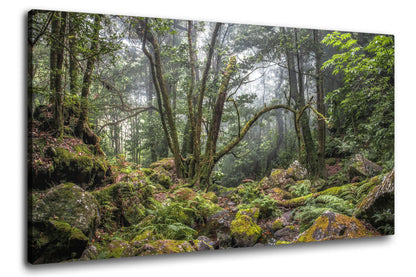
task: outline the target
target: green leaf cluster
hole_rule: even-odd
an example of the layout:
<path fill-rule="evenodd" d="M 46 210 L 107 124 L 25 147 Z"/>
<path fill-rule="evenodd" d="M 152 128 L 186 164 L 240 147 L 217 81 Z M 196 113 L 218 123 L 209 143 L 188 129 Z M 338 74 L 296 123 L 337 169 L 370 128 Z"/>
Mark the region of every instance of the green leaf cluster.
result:
<path fill-rule="evenodd" d="M 367 45 L 360 45 L 358 41 L 354 39 L 352 34 L 342 34 L 338 32 L 333 32 L 325 37 L 322 41 L 325 45 L 334 47 L 339 51 L 323 64 L 323 70 L 332 69 L 332 74 L 343 74 L 343 86 L 328 93 L 326 99 L 330 120 L 336 127 L 332 126 L 336 133 L 343 134 L 342 142 L 353 147 L 352 152 L 365 152 L 370 159 L 388 161 L 393 159 L 394 137 L 394 36 L 380 35 L 375 36 Z"/>

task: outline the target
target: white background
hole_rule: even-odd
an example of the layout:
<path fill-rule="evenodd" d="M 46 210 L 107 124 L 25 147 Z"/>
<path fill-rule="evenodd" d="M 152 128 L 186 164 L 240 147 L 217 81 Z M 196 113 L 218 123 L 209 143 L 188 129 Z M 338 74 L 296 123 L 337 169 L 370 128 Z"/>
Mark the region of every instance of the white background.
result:
<path fill-rule="evenodd" d="M 415 272 L 415 207 L 416 187 L 414 166 L 415 142 L 414 132 L 415 90 L 413 86 L 416 74 L 414 67 L 415 63 L 415 10 L 410 1 L 333 1 L 310 1 L 222 0 L 189 1 L 181 0 L 114 1 L 110 2 L 78 0 L 58 1 L 15 1 L 3 2 L 1 15 L 0 84 L 1 107 L 0 180 L 1 227 L 0 246 L 0 275 L 5 276 L 182 276 L 395 276 L 412 276 Z M 25 238 L 25 187 L 26 183 L 24 170 L 26 133 L 24 120 L 26 56 L 26 14 L 32 8 L 174 18 L 301 27 L 395 34 L 396 47 L 396 235 L 382 238 L 283 246 L 279 248 L 242 249 L 190 254 L 153 257 L 146 257 L 52 265 L 31 266 L 26 263 Z"/>

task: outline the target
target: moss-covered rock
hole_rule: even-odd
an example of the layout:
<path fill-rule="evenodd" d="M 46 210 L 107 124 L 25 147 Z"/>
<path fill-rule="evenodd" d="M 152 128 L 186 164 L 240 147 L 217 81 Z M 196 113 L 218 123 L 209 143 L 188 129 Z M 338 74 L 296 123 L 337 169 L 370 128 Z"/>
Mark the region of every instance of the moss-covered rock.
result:
<path fill-rule="evenodd" d="M 195 240 L 193 242 L 194 246 L 196 250 L 197 251 L 201 251 L 214 250 L 214 245 L 215 243 L 209 238 L 205 236 L 200 236 Z"/>
<path fill-rule="evenodd" d="M 296 180 L 304 180 L 307 175 L 308 174 L 307 169 L 302 166 L 299 161 L 295 160 L 288 168 L 286 171 L 287 175 L 288 175 Z"/>
<path fill-rule="evenodd" d="M 44 222 L 38 222 L 30 224 L 29 233 L 29 262 L 36 264 L 45 263 L 59 262 L 71 259 L 76 259 L 80 257 L 88 243 L 88 238 L 82 231 L 62 220 L 56 220 L 52 219 Z"/>
<path fill-rule="evenodd" d="M 361 154 L 356 154 L 350 161 L 348 167 L 348 171 L 350 179 L 351 180 L 352 180 L 356 177 L 360 177 L 367 178 L 375 176 L 378 174 L 380 174 L 383 168 L 380 166 L 372 162 L 367 159 Z"/>
<path fill-rule="evenodd" d="M 362 219 L 368 222 L 382 233 L 385 234 L 394 234 L 394 170 L 392 170 L 382 180 L 381 184 L 375 185 L 363 199 L 357 205 L 354 214 L 357 218 Z"/>
<path fill-rule="evenodd" d="M 37 163 L 32 163 L 29 169 L 31 178 L 30 183 L 32 189 L 46 189 L 52 186 L 56 183 L 69 182 L 75 183 L 85 189 L 91 190 L 97 187 L 102 186 L 113 181 L 112 171 L 110 166 L 103 156 L 95 155 L 92 145 L 88 146 L 79 142 L 75 139 L 65 138 L 70 143 L 79 143 L 79 144 L 68 146 L 41 146 L 35 149 L 43 153 L 38 153 L 40 156 Z"/>
<path fill-rule="evenodd" d="M 366 237 L 376 236 L 379 235 L 376 231 L 368 230 L 362 222 L 355 218 L 344 215 L 330 211 L 327 211 L 317 218 L 311 227 L 304 232 L 300 235 L 296 242 L 305 242 L 322 241 L 340 239 L 346 239 Z"/>
<path fill-rule="evenodd" d="M 93 192 L 93 194 L 97 200 L 99 205 L 101 217 L 101 226 L 108 231 L 113 231 L 122 226 L 128 226 L 138 224 L 145 216 L 145 206 L 152 195 L 152 189 L 145 185 L 141 187 L 130 183 L 122 182 L 102 188 Z"/>
<path fill-rule="evenodd" d="M 282 229 L 284 225 L 283 224 L 283 220 L 279 218 L 275 220 L 272 223 L 271 227 L 272 231 L 276 231 Z"/>
<path fill-rule="evenodd" d="M 210 191 L 211 192 L 204 193 L 202 194 L 203 198 L 212 202 L 213 203 L 218 203 L 218 197 L 214 192 Z"/>
<path fill-rule="evenodd" d="M 260 182 L 260 184 L 263 189 L 276 188 L 283 188 L 287 185 L 289 184 L 293 184 L 294 181 L 292 177 L 288 174 L 286 170 L 282 169 L 273 169 L 271 172 L 270 176 L 266 177 L 263 178 Z"/>
<path fill-rule="evenodd" d="M 83 232 L 86 236 L 90 236 L 94 231 L 99 219 L 99 215 L 98 204 L 93 195 L 72 183 L 66 183 L 52 188 L 46 192 L 45 196 L 37 201 L 33 202 L 30 221 L 34 223 L 43 223 L 49 221 L 50 218 L 54 218 L 62 220 L 77 228 Z"/>
<path fill-rule="evenodd" d="M 299 234 L 297 228 L 293 227 L 295 226 L 290 225 L 276 231 L 273 235 L 277 240 L 281 241 L 285 241 L 292 242 L 297 236 Z"/>
<path fill-rule="evenodd" d="M 196 196 L 198 194 L 191 189 L 186 187 L 182 187 L 184 188 L 180 188 L 174 192 L 174 196 L 177 201 L 188 201 L 194 199 Z"/>
<path fill-rule="evenodd" d="M 284 169 L 273 169 L 271 173 L 269 177 L 268 177 L 271 182 L 271 185 L 274 187 L 278 187 L 278 186 L 286 184 L 288 176 L 288 175 Z"/>
<path fill-rule="evenodd" d="M 291 197 L 291 193 L 281 188 L 273 188 L 271 192 L 275 197 L 273 197 L 277 200 L 280 200 L 287 199 Z"/>
<path fill-rule="evenodd" d="M 236 217 L 231 223 L 230 233 L 234 241 L 236 247 L 248 247 L 252 246 L 257 242 L 261 235 L 262 230 L 260 226 L 258 226 L 250 216 L 241 213 L 236 215 Z"/>
<path fill-rule="evenodd" d="M 150 168 L 154 169 L 158 167 L 162 167 L 166 170 L 170 171 L 175 169 L 175 165 L 174 160 L 173 158 L 166 158 L 159 161 L 155 162 L 150 165 Z"/>
<path fill-rule="evenodd" d="M 236 218 L 241 216 L 242 215 L 246 215 L 250 217 L 253 221 L 257 223 L 257 221 L 259 217 L 260 209 L 258 208 L 249 208 L 245 209 L 240 209 L 237 213 Z"/>
<path fill-rule="evenodd" d="M 176 240 L 157 240 L 146 244 L 145 244 L 141 246 L 136 254 L 141 256 L 148 255 L 149 255 L 171 254 L 175 253 L 194 252 L 196 251 L 194 247 L 192 246 L 190 242 L 186 241 Z"/>
<path fill-rule="evenodd" d="M 154 169 L 152 174 L 149 177 L 150 181 L 154 183 L 159 184 L 166 189 L 169 189 L 172 184 L 172 181 L 167 170 L 162 167 L 158 167 Z"/>

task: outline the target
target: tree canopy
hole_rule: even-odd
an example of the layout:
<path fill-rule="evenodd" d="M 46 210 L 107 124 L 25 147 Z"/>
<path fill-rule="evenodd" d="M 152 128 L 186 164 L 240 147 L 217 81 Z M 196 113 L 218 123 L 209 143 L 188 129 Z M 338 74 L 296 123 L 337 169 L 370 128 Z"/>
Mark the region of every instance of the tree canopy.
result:
<path fill-rule="evenodd" d="M 192 184 L 207 187 L 215 181 L 231 187 L 246 178 L 260 178 L 273 168 L 287 165 L 295 159 L 304 164 L 312 175 L 326 178 L 325 159 L 359 153 L 388 167 L 393 168 L 394 122 L 394 38 L 388 35 L 331 32 L 303 29 L 149 18 L 41 11 L 32 11 L 30 20 L 28 45 L 31 50 L 29 100 L 29 116 L 33 115 L 39 107 L 50 104 L 53 109 L 53 129 L 59 138 L 66 134 L 73 135 L 94 146 L 99 142 L 99 151 L 114 159 L 122 157 L 128 161 L 146 166 L 162 158 L 174 156 L 178 177 L 189 179 Z M 67 130 L 64 118 L 66 113 L 75 113 L 78 117 Z"/>

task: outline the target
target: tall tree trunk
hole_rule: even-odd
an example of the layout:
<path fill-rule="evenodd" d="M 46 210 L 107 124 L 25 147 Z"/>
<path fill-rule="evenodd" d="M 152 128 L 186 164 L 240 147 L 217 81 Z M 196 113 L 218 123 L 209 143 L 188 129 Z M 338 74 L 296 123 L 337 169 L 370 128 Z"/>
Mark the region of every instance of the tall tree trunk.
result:
<path fill-rule="evenodd" d="M 59 38 L 61 12 L 55 12 L 54 11 L 53 16 L 51 23 L 51 33 L 50 52 L 50 56 L 49 60 L 50 64 L 50 78 L 49 85 L 52 97 L 50 99 L 50 104 L 53 104 L 56 90 L 55 87 L 55 82 L 57 71 L 57 53 L 59 45 L 58 36 Z"/>
<path fill-rule="evenodd" d="M 319 37 L 319 31 L 314 29 L 313 34 L 315 46 L 315 71 L 317 99 L 317 110 L 321 115 L 325 117 L 324 93 L 323 88 L 323 77 L 321 69 L 322 65 L 322 50 Z M 326 131 L 325 122 L 322 118 L 318 118 L 318 152 L 317 156 L 318 160 L 317 168 L 318 170 L 318 175 L 323 178 L 327 178 L 327 172 L 325 164 L 325 147 Z"/>
<path fill-rule="evenodd" d="M 148 80 L 146 84 L 146 101 L 148 106 L 152 106 L 153 94 L 153 90 L 151 78 L 147 67 L 146 66 L 144 70 L 145 74 L 145 79 Z M 156 162 L 158 157 L 156 149 L 157 143 L 156 141 L 150 141 L 150 155 L 151 163 Z M 153 110 L 149 109 L 147 113 L 148 118 L 148 122 L 149 120 L 153 115 Z M 149 123 L 147 126 L 147 131 L 149 134 L 153 132 L 153 128 Z"/>
<path fill-rule="evenodd" d="M 305 112 L 302 116 L 300 120 L 302 133 L 304 140 L 306 156 L 307 168 L 311 174 L 317 174 L 317 166 L 316 153 L 314 144 L 309 124 L 309 115 Z M 302 56 L 300 52 L 297 37 L 297 32 L 295 28 L 295 46 L 298 66 L 298 79 L 299 89 L 298 102 L 300 107 L 305 106 L 305 99 L 303 81 L 304 78 L 303 73 L 302 60 Z"/>
<path fill-rule="evenodd" d="M 200 161 L 201 153 L 201 138 L 202 126 L 203 108 L 202 106 L 205 95 L 206 85 L 207 87 L 208 74 L 211 66 L 216 40 L 222 23 L 217 23 L 214 28 L 209 46 L 209 50 L 207 54 L 207 58 L 204 70 L 201 81 L 201 85 L 198 97 L 196 115 L 195 113 L 196 120 L 195 129 L 195 133 L 193 139 L 193 148 L 194 152 L 193 156 L 195 169 L 194 183 L 195 181 L 198 186 L 201 178 L 201 159 Z"/>
<path fill-rule="evenodd" d="M 34 15 L 33 11 L 32 11 L 28 13 L 28 31 L 27 50 L 26 48 L 28 60 L 27 84 L 27 105 L 28 111 L 27 109 L 28 122 L 32 122 L 31 121 L 33 117 L 33 79 L 34 75 L 33 56 L 33 52 L 34 42 L 32 42 L 33 38 L 33 27 L 34 22 L 33 19 Z"/>
<path fill-rule="evenodd" d="M 289 91 L 290 89 L 289 98 L 289 106 L 292 98 L 294 101 L 294 107 L 297 108 L 300 106 L 299 101 L 298 83 L 296 70 L 295 69 L 295 61 L 293 51 L 290 49 L 286 49 L 286 57 L 288 69 L 289 83 Z M 302 152 L 304 147 L 302 138 L 299 134 L 300 128 L 296 122 L 296 116 L 294 113 L 293 118 L 294 120 L 297 137 L 298 154 L 298 158 L 301 162 L 302 160 Z M 285 28 L 281 28 L 285 34 L 286 32 Z"/>
<path fill-rule="evenodd" d="M 51 46 L 51 86 L 53 98 L 53 106 L 54 122 L 56 134 L 56 138 L 62 138 L 64 129 L 63 108 L 63 101 L 62 72 L 63 68 L 64 52 L 65 40 L 66 24 L 67 12 L 58 12 L 55 19 L 53 19 L 52 26 L 52 33 L 54 37 L 54 42 Z"/>
<path fill-rule="evenodd" d="M 179 179 L 183 177 L 185 169 L 180 151 L 178 136 L 175 119 L 173 113 L 166 84 L 163 73 L 161 54 L 159 45 L 156 39 L 148 28 L 147 24 L 147 20 L 140 20 L 139 25 L 143 31 L 136 28 L 137 34 L 143 37 L 143 43 L 142 48 L 145 54 L 149 59 L 152 76 L 158 99 L 158 102 L 162 123 L 169 147 L 174 157 L 176 172 Z M 145 44 L 147 40 L 150 42 L 153 48 L 153 57 L 147 50 Z M 166 127 L 164 115 L 166 118 L 167 125 Z"/>
<path fill-rule="evenodd" d="M 70 90 L 71 94 L 75 95 L 78 94 L 79 90 L 78 74 L 79 68 L 77 58 L 77 37 L 76 26 L 75 20 L 76 14 L 71 13 L 69 19 L 69 28 L 68 32 L 69 44 L 69 62 L 70 84 Z"/>
<path fill-rule="evenodd" d="M 94 18 L 94 27 L 91 44 L 90 45 L 90 57 L 88 58 L 86 68 L 84 73 L 81 94 L 81 111 L 79 120 L 78 120 L 75 132 L 77 136 L 83 139 L 85 143 L 90 144 L 96 145 L 99 140 L 97 136 L 93 133 L 88 124 L 88 99 L 91 85 L 92 81 L 92 75 L 96 58 L 98 47 L 99 34 L 101 21 L 101 15 L 96 14 Z"/>
<path fill-rule="evenodd" d="M 205 151 L 203 162 L 201 169 L 201 176 L 196 176 L 201 183 L 205 185 L 208 183 L 210 175 L 216 162 L 215 157 L 217 144 L 223 112 L 226 95 L 230 78 L 235 69 L 236 63 L 236 57 L 234 56 L 230 58 L 230 59 L 226 69 L 223 74 L 223 78 L 220 87 L 218 91 L 217 97 L 212 114 L 212 118 L 210 122 Z"/>

